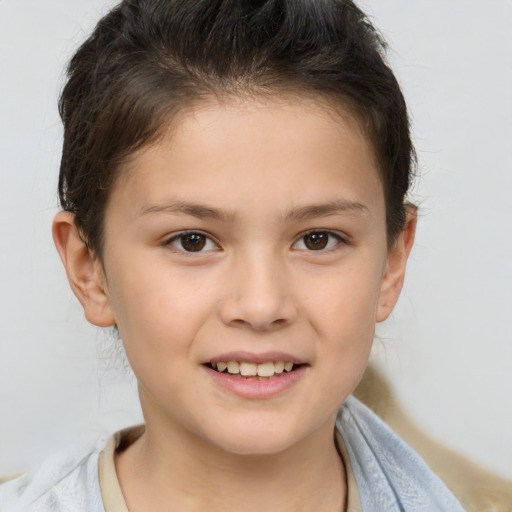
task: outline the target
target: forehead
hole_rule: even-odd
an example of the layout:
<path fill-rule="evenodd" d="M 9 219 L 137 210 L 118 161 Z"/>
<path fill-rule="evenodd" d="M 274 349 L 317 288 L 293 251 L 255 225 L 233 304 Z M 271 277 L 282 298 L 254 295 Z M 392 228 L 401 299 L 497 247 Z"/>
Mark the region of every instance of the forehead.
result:
<path fill-rule="evenodd" d="M 113 195 L 124 196 L 130 203 L 134 213 L 171 200 L 220 200 L 225 208 L 249 210 L 249 204 L 256 200 L 289 208 L 321 202 L 342 200 L 369 203 L 377 208 L 384 205 L 383 189 L 375 162 L 373 148 L 353 116 L 339 108 L 335 109 L 324 101 L 307 99 L 290 98 L 261 100 L 233 99 L 228 101 L 203 103 L 180 114 L 157 143 L 137 153 L 126 166 L 114 188 Z"/>

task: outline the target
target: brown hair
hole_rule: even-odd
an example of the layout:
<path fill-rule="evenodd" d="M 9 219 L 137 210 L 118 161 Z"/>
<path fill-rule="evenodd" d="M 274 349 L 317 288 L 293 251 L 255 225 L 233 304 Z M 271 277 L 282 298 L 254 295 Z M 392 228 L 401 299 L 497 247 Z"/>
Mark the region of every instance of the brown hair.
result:
<path fill-rule="evenodd" d="M 138 149 L 157 140 L 176 112 L 202 99 L 227 95 L 273 95 L 288 91 L 298 94 L 319 95 L 348 108 L 356 117 L 372 142 L 384 186 L 388 242 L 393 241 L 403 228 L 405 220 L 404 199 L 410 184 L 414 154 L 405 102 L 396 78 L 383 59 L 385 44 L 362 11 L 350 0 L 125 0 L 100 20 L 92 34 L 80 47 L 70 62 L 67 82 L 60 97 L 59 108 L 64 127 L 64 141 L 59 180 L 59 196 L 62 208 L 75 214 L 75 222 L 87 244 L 101 257 L 103 242 L 103 219 L 108 196 L 121 164 Z"/>

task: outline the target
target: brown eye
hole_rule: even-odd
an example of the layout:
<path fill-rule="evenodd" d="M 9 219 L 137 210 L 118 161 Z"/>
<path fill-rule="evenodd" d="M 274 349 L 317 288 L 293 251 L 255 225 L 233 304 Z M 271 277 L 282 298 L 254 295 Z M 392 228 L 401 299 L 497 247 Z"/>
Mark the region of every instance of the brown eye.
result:
<path fill-rule="evenodd" d="M 321 250 L 326 248 L 329 241 L 329 237 L 328 233 L 322 232 L 316 232 L 307 234 L 303 237 L 304 245 L 310 250 Z"/>
<path fill-rule="evenodd" d="M 180 252 L 191 253 L 198 253 L 218 250 L 219 246 L 207 235 L 201 232 L 189 231 L 191 232 L 184 232 L 178 233 L 166 242 L 165 245 L 168 245 Z"/>
<path fill-rule="evenodd" d="M 323 251 L 336 248 L 335 247 L 344 243 L 344 239 L 339 235 L 330 231 L 311 231 L 303 235 L 293 246 L 294 249 L 309 251 Z"/>
<path fill-rule="evenodd" d="M 183 235 L 179 238 L 180 244 L 185 251 L 190 252 L 198 252 L 205 248 L 207 238 L 203 235 L 198 233 L 192 233 Z"/>

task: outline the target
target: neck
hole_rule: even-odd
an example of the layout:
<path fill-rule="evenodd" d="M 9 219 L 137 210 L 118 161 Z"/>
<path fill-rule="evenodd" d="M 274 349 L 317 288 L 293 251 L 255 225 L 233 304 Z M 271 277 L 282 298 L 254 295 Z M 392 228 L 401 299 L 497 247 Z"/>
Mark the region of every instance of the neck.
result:
<path fill-rule="evenodd" d="M 338 512 L 343 509 L 346 498 L 346 479 L 344 467 L 333 440 L 334 419 L 309 436 L 284 451 L 269 455 L 241 455 L 230 453 L 183 429 L 166 429 L 147 421 L 145 434 L 115 459 L 118 476 L 129 510 L 135 512 L 146 510 L 165 512 L 172 510 L 186 510 L 192 512 L 208 512 L 224 511 L 232 505 L 247 512 L 266 510 L 304 512 L 317 510 Z"/>

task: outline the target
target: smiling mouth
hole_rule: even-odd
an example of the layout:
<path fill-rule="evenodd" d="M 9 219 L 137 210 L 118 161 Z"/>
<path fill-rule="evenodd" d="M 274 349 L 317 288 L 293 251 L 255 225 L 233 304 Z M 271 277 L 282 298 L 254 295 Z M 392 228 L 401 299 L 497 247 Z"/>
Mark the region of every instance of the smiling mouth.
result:
<path fill-rule="evenodd" d="M 226 374 L 236 378 L 244 379 L 265 380 L 278 378 L 281 375 L 292 372 L 305 365 L 291 362 L 279 361 L 271 361 L 258 364 L 249 362 L 229 361 L 224 362 L 220 361 L 215 363 L 206 363 L 207 367 L 217 372 Z"/>

